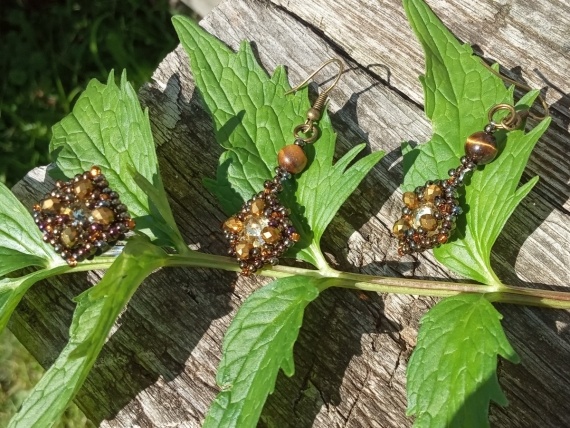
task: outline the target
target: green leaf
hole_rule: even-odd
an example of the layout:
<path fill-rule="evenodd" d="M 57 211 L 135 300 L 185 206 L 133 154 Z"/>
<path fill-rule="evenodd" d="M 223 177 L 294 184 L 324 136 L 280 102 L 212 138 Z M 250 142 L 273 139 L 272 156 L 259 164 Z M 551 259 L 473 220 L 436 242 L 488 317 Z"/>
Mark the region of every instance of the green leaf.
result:
<path fill-rule="evenodd" d="M 182 44 L 190 57 L 190 63 L 199 92 L 214 121 L 216 140 L 226 150 L 221 156 L 216 179 L 205 181 L 205 185 L 217 196 L 228 215 L 235 213 L 241 206 L 243 202 L 262 189 L 265 180 L 272 178 L 277 162 L 277 153 L 284 145 L 293 143 L 293 130 L 295 126 L 305 121 L 305 115 L 310 106 L 305 88 L 293 95 L 284 95 L 290 89 L 283 66 L 278 67 L 272 76 L 268 76 L 258 63 L 249 43 L 243 41 L 238 52 L 234 53 L 220 41 L 207 33 L 191 20 L 178 16 L 172 19 Z M 320 237 L 344 201 L 355 189 L 366 174 L 381 159 L 382 153 L 377 152 L 362 158 L 349 167 L 349 163 L 363 150 L 363 145 L 354 148 L 333 166 L 335 138 L 328 115 L 324 114 L 319 123 L 321 135 L 316 143 L 307 147 L 308 165 L 305 171 L 295 179 L 295 183 L 288 185 L 282 195 L 283 202 L 292 209 L 292 220 L 303 238 L 294 248 L 297 257 L 322 268 L 327 266 L 319 246 Z"/>
<path fill-rule="evenodd" d="M 53 127 L 53 135 L 50 147 L 52 154 L 56 156 L 56 164 L 63 173 L 69 177 L 87 170 L 94 165 L 99 165 L 107 178 L 111 187 L 119 193 L 123 202 L 127 205 L 131 214 L 136 221 L 137 229 L 151 237 L 159 239 L 159 243 L 173 245 L 179 236 L 168 236 L 156 225 L 166 223 L 143 189 L 138 186 L 130 171 L 136 171 L 156 188 L 161 194 L 165 193 L 159 174 L 157 160 L 148 117 L 148 110 L 142 111 L 136 93 L 127 81 L 126 75 L 123 71 L 119 87 L 115 83 L 114 75 L 111 71 L 106 85 L 93 79 L 79 98 L 71 113 L 60 122 Z"/>
<path fill-rule="evenodd" d="M 417 345 L 409 361 L 407 375 L 408 415 L 416 415 L 414 427 L 489 427 L 488 416 L 489 404 L 491 400 L 503 406 L 508 404 L 498 382 L 496 371 L 497 354 L 516 364 L 519 358 L 507 340 L 500 322 L 502 316 L 483 296 L 463 294 L 445 299 L 432 308 L 421 320 Z"/>
<path fill-rule="evenodd" d="M 532 189 L 538 180 L 538 176 L 534 177 L 522 186 L 518 187 L 523 170 L 536 143 L 549 126 L 550 118 L 543 121 L 529 133 L 519 130 L 509 132 L 506 144 L 510 148 L 507 154 L 505 149 L 494 162 L 486 166 L 485 171 L 490 175 L 475 173 L 466 192 L 466 203 L 469 208 L 464 217 L 465 234 L 459 239 L 434 251 L 437 258 L 450 268 L 466 276 L 486 284 L 499 283 L 492 269 L 490 261 L 491 249 L 508 219 L 522 200 Z"/>
<path fill-rule="evenodd" d="M 40 270 L 19 278 L 5 278 L 0 280 L 0 332 L 4 330 L 9 320 L 11 315 L 26 292 L 32 285 L 41 279 L 43 279 L 45 270 Z"/>
<path fill-rule="evenodd" d="M 124 250 L 117 258 L 99 283 L 78 296 L 77 305 L 69 332 L 69 341 L 56 361 L 44 375 L 24 402 L 20 410 L 10 421 L 9 428 L 49 427 L 58 420 L 83 383 L 105 342 L 113 324 L 143 280 L 154 270 L 162 266 L 167 257 L 164 251 L 139 237 L 134 237 L 129 240 Z"/>
<path fill-rule="evenodd" d="M 417 0 L 404 0 L 404 6 L 412 27 L 423 47 L 426 55 L 426 74 L 421 79 L 424 88 L 426 116 L 432 121 L 433 136 L 430 142 L 412 150 L 407 150 L 406 157 L 415 160 L 405 175 L 404 188 L 409 190 L 422 185 L 428 180 L 448 178 L 447 171 L 459 165 L 459 158 L 464 154 L 463 145 L 469 135 L 484 128 L 488 122 L 487 113 L 493 105 L 501 103 L 513 104 L 512 91 L 506 89 L 503 81 L 483 66 L 480 59 L 474 56 L 470 46 L 460 44 L 423 1 Z M 496 160 L 473 173 L 471 183 L 465 187 L 465 214 L 458 220 L 458 229 L 454 236 L 455 240 L 433 251 L 439 261 L 448 267 L 465 276 L 486 284 L 500 284 L 490 265 L 490 254 L 492 246 L 505 223 L 515 208 L 536 182 L 535 178 L 517 190 L 520 177 L 533 147 L 549 124 L 548 118 L 530 132 L 517 131 L 509 132 L 507 141 L 498 133 L 500 152 Z M 458 232 L 465 229 L 464 236 Z M 410 164 L 409 160 L 404 162 L 406 166 Z"/>
<path fill-rule="evenodd" d="M 62 263 L 60 259 L 51 248 L 42 239 L 42 235 L 29 212 L 5 185 L 0 182 L 0 277 L 19 269 L 30 266 L 46 267 L 52 264 Z"/>
<path fill-rule="evenodd" d="M 130 171 L 133 177 L 140 188 L 146 193 L 153 208 L 158 214 L 163 221 L 155 223 L 154 227 L 163 232 L 165 236 L 169 236 L 172 243 L 179 253 L 185 253 L 190 251 L 181 235 L 173 216 L 166 194 L 163 189 L 162 184 L 158 187 L 149 182 L 146 178 L 136 171 Z"/>
<path fill-rule="evenodd" d="M 36 282 L 48 276 L 51 271 L 56 271 L 66 263 L 42 240 L 42 235 L 29 212 L 20 202 L 7 187 L 0 183 L 0 333 L 4 329 L 11 315 L 27 290 Z M 21 269 L 32 266 L 45 268 L 19 278 L 1 278 L 6 275 Z"/>
<path fill-rule="evenodd" d="M 293 349 L 301 325 L 305 307 L 319 295 L 319 288 L 323 288 L 325 280 L 296 277 L 289 277 L 275 281 L 252 294 L 239 309 L 224 338 L 222 359 L 217 374 L 217 382 L 222 390 L 217 396 L 208 413 L 203 428 L 256 427 L 262 409 L 268 395 L 272 393 L 278 372 L 281 367 L 288 377 L 294 374 Z"/>

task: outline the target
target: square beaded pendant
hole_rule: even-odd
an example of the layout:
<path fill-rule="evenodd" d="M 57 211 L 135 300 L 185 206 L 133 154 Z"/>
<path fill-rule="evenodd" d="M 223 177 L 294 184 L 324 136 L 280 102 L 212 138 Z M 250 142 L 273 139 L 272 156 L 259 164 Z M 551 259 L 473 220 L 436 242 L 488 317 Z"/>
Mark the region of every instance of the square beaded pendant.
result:
<path fill-rule="evenodd" d="M 248 276 L 267 264 L 274 265 L 278 264 L 280 257 L 295 243 L 299 241 L 300 237 L 289 218 L 290 210 L 282 205 L 279 200 L 278 195 L 283 189 L 282 182 L 291 178 L 293 174 L 301 172 L 306 165 L 307 159 L 303 149 L 304 144 L 303 140 L 298 140 L 293 144 L 283 147 L 278 154 L 279 165 L 275 170 L 274 179 L 264 182 L 264 190 L 255 195 L 243 205 L 239 212 L 225 221 L 223 225 L 223 229 L 230 246 L 228 253 L 237 259 L 243 275 Z"/>

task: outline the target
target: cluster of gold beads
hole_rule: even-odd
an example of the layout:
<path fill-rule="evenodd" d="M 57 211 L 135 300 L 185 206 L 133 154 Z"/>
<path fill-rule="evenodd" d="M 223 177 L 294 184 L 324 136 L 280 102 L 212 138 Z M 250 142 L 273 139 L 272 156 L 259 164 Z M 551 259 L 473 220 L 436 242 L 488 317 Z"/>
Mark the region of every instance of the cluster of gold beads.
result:
<path fill-rule="evenodd" d="M 404 205 L 401 218 L 394 223 L 393 232 L 399 241 L 398 252 L 401 256 L 438 247 L 448 241 L 452 232 L 455 228 L 457 218 L 462 212 L 457 196 L 458 187 L 462 186 L 466 174 L 475 170 L 477 166 L 491 162 L 497 154 L 496 142 L 493 133 L 496 129 L 493 124 L 488 124 L 484 131 L 472 134 L 465 143 L 465 151 L 466 155 L 461 158 L 461 165 L 449 171 L 449 179 L 429 181 L 423 186 L 418 187 L 412 192 L 404 192 L 403 197 Z"/>
<path fill-rule="evenodd" d="M 86 259 L 91 259 L 107 250 L 120 239 L 124 239 L 124 233 L 135 228 L 135 224 L 128 213 L 127 208 L 121 201 L 118 194 L 110 188 L 108 182 L 98 166 L 93 166 L 90 170 L 76 176 L 67 182 L 59 180 L 55 183 L 55 188 L 33 207 L 33 217 L 43 235 L 43 240 L 52 246 L 71 267 Z"/>
<path fill-rule="evenodd" d="M 264 190 L 255 195 L 243 205 L 239 212 L 224 222 L 223 229 L 230 246 L 228 254 L 237 258 L 243 275 L 248 276 L 267 264 L 274 265 L 278 264 L 280 258 L 292 245 L 300 240 L 300 236 L 289 218 L 290 210 L 282 205 L 279 200 L 278 195 L 283 189 L 282 183 L 294 174 L 301 172 L 306 165 L 307 159 L 303 149 L 305 144 L 302 140 L 298 140 L 293 144 L 283 147 L 278 154 L 278 161 L 279 165 L 276 169 L 274 179 L 264 182 Z"/>
<path fill-rule="evenodd" d="M 418 187 L 412 192 L 405 192 L 403 196 L 404 206 L 402 210 L 402 217 L 394 224 L 393 232 L 399 240 L 399 246 L 398 251 L 400 255 L 409 254 L 433 248 L 447 242 L 451 232 L 455 227 L 456 216 L 462 212 L 455 197 L 455 189 L 448 180 L 427 181 L 426 185 Z"/>
<path fill-rule="evenodd" d="M 275 179 L 266 181 L 264 185 L 264 190 L 245 203 L 239 212 L 224 222 L 223 228 L 230 245 L 229 254 L 237 259 L 243 275 L 247 276 L 255 272 L 266 264 L 276 265 L 279 261 L 279 257 L 300 238 L 289 217 L 290 211 L 280 203 L 277 195 L 282 189 L 282 181 L 291 175 L 278 167 Z"/>

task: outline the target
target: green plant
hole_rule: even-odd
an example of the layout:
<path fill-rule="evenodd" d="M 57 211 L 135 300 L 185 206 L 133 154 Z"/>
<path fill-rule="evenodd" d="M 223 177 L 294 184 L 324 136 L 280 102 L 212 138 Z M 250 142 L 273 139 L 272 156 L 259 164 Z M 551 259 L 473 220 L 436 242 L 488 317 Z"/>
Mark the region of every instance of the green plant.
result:
<path fill-rule="evenodd" d="M 0 335 L 0 426 L 4 427 L 8 425 L 10 419 L 16 412 L 25 398 L 41 377 L 43 370 L 39 364 L 8 330 L 4 330 Z M 55 428 L 69 428 L 94 427 L 74 404 L 70 404 L 64 412 L 59 422 L 54 425 Z"/>
<path fill-rule="evenodd" d="M 175 34 L 170 24 L 170 13 L 167 0 L 153 2 L 123 1 L 101 1 L 79 2 L 70 0 L 21 2 L 13 0 L 0 4 L 0 36 L 3 42 L 0 46 L 0 72 L 3 77 L 0 83 L 0 181 L 10 186 L 36 165 L 49 163 L 48 147 L 51 136 L 50 126 L 70 112 L 70 106 L 91 78 L 106 79 L 112 64 L 118 68 L 128 70 L 134 85 L 138 87 L 148 80 L 160 59 L 174 48 L 177 42 Z"/>
<path fill-rule="evenodd" d="M 205 426 L 254 427 L 280 368 L 289 376 L 294 370 L 292 351 L 306 306 L 324 289 L 332 287 L 447 297 L 430 310 L 422 321 L 418 343 L 408 368 L 409 413 L 416 415 L 417 426 L 448 426 L 458 415 L 485 427 L 490 400 L 506 404 L 495 374 L 498 354 L 516 363 L 517 356 L 505 337 L 494 302 L 507 302 L 557 308 L 570 308 L 570 294 L 514 287 L 501 283 L 488 264 L 489 251 L 508 216 L 535 181 L 516 191 L 522 169 L 535 142 L 550 124 L 546 119 L 531 132 L 511 131 L 501 156 L 514 160 L 520 168 L 485 168 L 470 185 L 465 196 L 470 203 L 501 211 L 486 229 L 476 226 L 488 218 L 480 209 L 473 209 L 470 220 L 475 224 L 454 243 L 456 251 L 478 266 L 477 272 L 460 266 L 454 253 L 439 252 L 440 262 L 481 283 L 459 284 L 369 276 L 338 271 L 330 267 L 318 244 L 324 231 L 343 202 L 382 155 L 376 152 L 353 162 L 361 148 L 357 146 L 333 165 L 334 134 L 327 114 L 320 122 L 322 135 L 315 147 L 310 168 L 283 195 L 293 209 L 292 219 L 305 238 L 293 255 L 313 265 L 314 269 L 278 266 L 261 270 L 259 274 L 277 279 L 251 295 L 239 310 L 226 335 L 217 380 L 221 389 L 206 418 Z M 39 279 L 74 271 L 101 268 L 108 269 L 102 281 L 78 297 L 78 304 L 71 326 L 69 343 L 12 420 L 10 427 L 51 426 L 82 384 L 118 314 L 147 275 L 158 267 L 206 267 L 236 271 L 240 270 L 233 260 L 188 249 L 174 222 L 160 178 L 146 114 L 142 112 L 124 73 L 118 87 L 111 73 L 106 85 L 92 81 L 71 114 L 53 130 L 52 149 L 58 149 L 57 166 L 68 177 L 96 163 L 103 167 L 111 185 L 122 191 L 138 224 L 137 235 L 130 238 L 118 258 L 101 257 L 71 269 L 41 242 L 40 234 L 21 213 L 25 210 L 6 188 L 0 186 L 0 217 L 11 227 L 0 234 L 1 268 L 4 275 L 29 265 L 38 269 L 22 277 L 7 277 L 0 282 L 0 314 L 4 324 L 29 286 Z M 205 107 L 212 113 L 218 142 L 226 150 L 222 155 L 216 179 L 206 181 L 206 186 L 219 197 L 229 215 L 270 176 L 275 154 L 309 106 L 306 90 L 285 97 L 289 87 L 282 66 L 270 77 L 260 68 L 247 42 L 235 53 L 187 19 L 176 17 L 173 22 L 187 52 Z M 427 67 L 424 83 L 427 113 L 434 123 L 434 139 L 423 147 L 407 174 L 405 186 L 412 186 L 429 178 L 445 176 L 448 166 L 435 163 L 436 154 L 449 153 L 458 158 L 464 137 L 484 126 L 486 109 L 499 102 L 512 102 L 512 91 L 505 89 L 500 79 L 483 67 L 468 47 L 458 43 L 421 0 L 407 0 L 403 2 L 411 22 L 426 51 Z M 498 197 L 481 202 L 479 192 L 496 174 L 503 184 Z M 320 194 L 343 182 L 333 205 Z M 102 115 L 103 105 L 112 105 L 115 116 Z M 469 347 L 460 347 L 464 337 L 473 339 Z M 529 105 L 536 91 L 518 103 Z M 438 114 L 442 105 L 454 115 Z M 82 105 L 90 105 L 91 113 L 85 114 Z M 471 85 L 463 85 L 467 72 Z M 459 381 L 435 382 L 441 378 Z M 24 239 L 12 238 L 25 232 Z M 464 103 L 465 98 L 481 101 Z M 469 243 L 469 252 L 461 248 Z"/>

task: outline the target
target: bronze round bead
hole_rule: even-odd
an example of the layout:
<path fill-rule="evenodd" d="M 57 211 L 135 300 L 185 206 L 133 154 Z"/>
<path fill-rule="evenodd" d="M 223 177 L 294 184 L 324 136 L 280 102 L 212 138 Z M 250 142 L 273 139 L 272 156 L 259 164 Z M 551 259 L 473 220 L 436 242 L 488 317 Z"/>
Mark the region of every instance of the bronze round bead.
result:
<path fill-rule="evenodd" d="M 465 154 L 472 159 L 476 164 L 481 165 L 489 163 L 495 158 L 497 154 L 496 139 L 492 134 L 481 131 L 475 133 L 468 137 L 465 146 Z"/>
<path fill-rule="evenodd" d="M 288 172 L 292 174 L 296 174 L 301 172 L 305 167 L 307 163 L 307 158 L 302 148 L 294 144 L 292 144 L 284 147 L 279 151 L 278 156 L 278 162 L 280 167 L 284 169 Z"/>
<path fill-rule="evenodd" d="M 314 108 L 310 108 L 307 113 L 307 118 L 311 120 L 316 121 L 320 119 L 321 118 L 321 114 L 320 110 Z"/>

